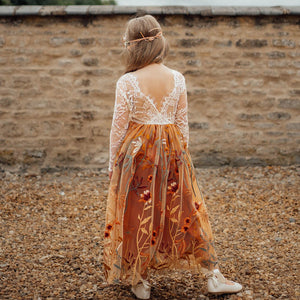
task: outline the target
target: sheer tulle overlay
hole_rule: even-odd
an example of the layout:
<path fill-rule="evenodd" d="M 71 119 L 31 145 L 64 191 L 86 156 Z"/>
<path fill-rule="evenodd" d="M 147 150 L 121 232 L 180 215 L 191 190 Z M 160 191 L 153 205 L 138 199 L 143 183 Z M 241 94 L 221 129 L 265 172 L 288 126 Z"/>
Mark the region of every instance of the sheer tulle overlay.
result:
<path fill-rule="evenodd" d="M 206 207 L 197 182 L 194 169 L 188 149 L 189 133 L 187 113 L 187 96 L 184 76 L 178 72 L 155 64 L 139 72 L 128 73 L 122 76 L 117 82 L 114 112 L 110 137 L 110 153 L 109 170 L 113 171 L 108 195 L 104 241 L 104 264 L 107 283 L 121 282 L 136 284 L 140 278 L 145 276 L 148 270 L 176 267 L 181 268 L 213 269 L 217 264 L 212 235 Z"/>
<path fill-rule="evenodd" d="M 159 125 L 130 122 L 126 136 L 115 161 L 108 197 L 104 246 L 104 261 L 106 277 L 109 283 L 121 281 L 136 283 L 140 278 L 140 274 L 145 274 L 148 268 L 159 269 L 167 267 L 183 267 L 187 263 L 187 268 L 200 267 L 212 269 L 217 263 L 213 242 L 213 237 L 205 204 L 198 185 L 190 155 L 178 126 L 173 124 Z"/>

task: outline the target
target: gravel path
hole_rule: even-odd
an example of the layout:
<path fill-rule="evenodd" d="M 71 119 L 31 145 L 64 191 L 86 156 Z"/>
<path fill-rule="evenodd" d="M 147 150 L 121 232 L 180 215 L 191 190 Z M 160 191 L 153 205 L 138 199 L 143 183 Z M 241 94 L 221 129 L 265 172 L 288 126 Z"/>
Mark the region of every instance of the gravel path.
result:
<path fill-rule="evenodd" d="M 106 286 L 103 282 L 102 262 L 102 234 L 108 184 L 107 174 L 100 171 L 65 171 L 49 174 L 16 174 L 2 171 L 0 177 L 0 299 L 136 299 L 131 293 L 129 286 Z M 299 187 L 299 169 L 295 166 L 284 167 L 276 166 L 266 167 L 245 167 L 235 168 L 227 167 L 212 169 L 197 169 L 198 179 L 205 197 L 216 242 L 216 247 L 222 271 L 227 278 L 243 283 L 243 291 L 235 295 L 212 296 L 207 294 L 205 281 L 201 274 L 193 274 L 187 271 L 168 271 L 164 273 L 151 275 L 152 299 L 256 299 L 300 299 L 299 276 Z"/>

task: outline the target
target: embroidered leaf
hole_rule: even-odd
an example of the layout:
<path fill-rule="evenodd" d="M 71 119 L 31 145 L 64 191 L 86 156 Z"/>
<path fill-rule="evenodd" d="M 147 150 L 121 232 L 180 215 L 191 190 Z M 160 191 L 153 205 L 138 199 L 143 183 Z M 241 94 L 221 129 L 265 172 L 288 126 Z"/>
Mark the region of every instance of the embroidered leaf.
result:
<path fill-rule="evenodd" d="M 178 220 L 174 218 L 170 218 L 171 221 L 175 223 L 178 223 Z"/>
<path fill-rule="evenodd" d="M 148 210 L 149 208 L 153 208 L 151 207 L 153 206 L 149 205 L 143 210 Z"/>
<path fill-rule="evenodd" d="M 139 224 L 142 225 L 148 222 L 151 218 L 151 216 L 148 217 L 143 220 L 141 220 L 143 221 Z"/>
<path fill-rule="evenodd" d="M 139 214 L 138 217 L 139 221 L 141 218 Z"/>
<path fill-rule="evenodd" d="M 179 207 L 181 205 L 178 205 L 172 209 L 170 213 L 171 216 L 174 212 L 175 214 L 175 212 Z"/>
<path fill-rule="evenodd" d="M 153 223 L 150 223 L 149 230 L 151 232 L 153 228 Z"/>
<path fill-rule="evenodd" d="M 141 230 L 143 233 L 148 235 L 148 233 L 146 229 L 145 228 L 141 228 Z"/>

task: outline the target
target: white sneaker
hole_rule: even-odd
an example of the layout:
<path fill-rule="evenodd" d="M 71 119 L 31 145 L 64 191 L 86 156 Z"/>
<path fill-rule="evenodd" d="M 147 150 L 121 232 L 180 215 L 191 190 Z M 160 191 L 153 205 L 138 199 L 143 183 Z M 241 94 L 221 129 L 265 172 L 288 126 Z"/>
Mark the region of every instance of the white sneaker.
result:
<path fill-rule="evenodd" d="M 238 283 L 231 281 L 227 280 L 222 274 L 219 269 L 215 269 L 205 274 L 205 277 L 208 278 L 207 286 L 209 294 L 210 293 L 215 294 L 232 293 L 236 293 L 242 290 L 242 285 Z"/>
<path fill-rule="evenodd" d="M 145 280 L 141 280 L 137 285 L 133 286 L 132 286 L 131 290 L 135 295 L 138 299 L 150 299 L 150 292 L 151 288 L 149 283 Z"/>

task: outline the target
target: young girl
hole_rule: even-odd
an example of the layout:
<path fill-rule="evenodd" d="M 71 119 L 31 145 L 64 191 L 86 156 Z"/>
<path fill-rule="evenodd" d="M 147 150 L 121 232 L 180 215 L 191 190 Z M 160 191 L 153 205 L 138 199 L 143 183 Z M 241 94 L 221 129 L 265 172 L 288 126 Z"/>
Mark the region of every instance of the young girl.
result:
<path fill-rule="evenodd" d="M 109 175 L 111 180 L 107 204 L 106 223 L 104 238 L 104 259 L 105 275 L 108 283 L 122 282 L 131 284 L 133 293 L 140 299 L 150 299 L 150 286 L 147 279 L 149 269 L 196 267 L 208 277 L 208 291 L 212 293 L 233 293 L 242 290 L 241 284 L 226 280 L 220 272 L 214 247 L 214 242 L 206 207 L 197 182 L 193 165 L 188 148 L 189 136 L 187 113 L 187 97 L 185 80 L 182 74 L 167 67 L 162 63 L 168 52 L 168 47 L 160 26 L 154 17 L 148 15 L 129 20 L 124 37 L 126 50 L 126 73 L 117 81 L 114 112 L 110 137 L 110 150 Z"/>

